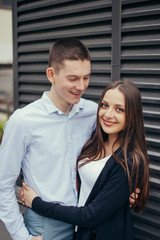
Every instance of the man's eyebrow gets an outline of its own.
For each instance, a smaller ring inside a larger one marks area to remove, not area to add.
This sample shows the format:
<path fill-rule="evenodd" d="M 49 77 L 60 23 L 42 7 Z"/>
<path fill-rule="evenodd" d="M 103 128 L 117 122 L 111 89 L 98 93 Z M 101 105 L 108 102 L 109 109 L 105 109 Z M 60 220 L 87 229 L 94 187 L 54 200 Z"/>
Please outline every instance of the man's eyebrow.
<path fill-rule="evenodd" d="M 67 77 L 79 77 L 79 75 L 73 74 L 68 74 Z M 90 73 L 89 73 L 84 76 L 84 77 L 89 76 L 92 74 Z"/>
<path fill-rule="evenodd" d="M 66 76 L 69 77 L 78 77 L 78 75 L 72 74 L 74 75 L 70 74 Z"/>

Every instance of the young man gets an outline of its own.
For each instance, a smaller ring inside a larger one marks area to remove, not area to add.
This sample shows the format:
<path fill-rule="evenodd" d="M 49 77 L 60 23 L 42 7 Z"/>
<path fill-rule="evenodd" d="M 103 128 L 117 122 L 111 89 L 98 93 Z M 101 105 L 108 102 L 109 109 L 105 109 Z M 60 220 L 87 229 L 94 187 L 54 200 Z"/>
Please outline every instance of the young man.
<path fill-rule="evenodd" d="M 5 127 L 4 135 L 0 151 L 0 217 L 5 224 L 13 240 L 27 240 L 34 239 L 33 236 L 38 236 L 43 235 L 43 240 L 71 240 L 73 235 L 73 226 L 56 220 L 45 218 L 35 213 L 31 209 L 27 208 L 25 213 L 24 220 L 19 210 L 15 194 L 14 185 L 22 167 L 25 182 L 35 190 L 44 200 L 52 202 L 59 202 L 65 205 L 71 205 L 75 206 L 77 203 L 76 180 L 76 161 L 82 147 L 90 137 L 95 127 L 95 123 L 97 110 L 97 103 L 80 98 L 88 87 L 91 69 L 90 64 L 90 57 L 88 49 L 79 41 L 71 38 L 72 39 L 63 39 L 58 41 L 51 47 L 49 55 L 49 67 L 46 72 L 47 77 L 51 84 L 51 90 L 43 94 L 42 98 L 21 109 L 16 110 L 7 123 Z"/>

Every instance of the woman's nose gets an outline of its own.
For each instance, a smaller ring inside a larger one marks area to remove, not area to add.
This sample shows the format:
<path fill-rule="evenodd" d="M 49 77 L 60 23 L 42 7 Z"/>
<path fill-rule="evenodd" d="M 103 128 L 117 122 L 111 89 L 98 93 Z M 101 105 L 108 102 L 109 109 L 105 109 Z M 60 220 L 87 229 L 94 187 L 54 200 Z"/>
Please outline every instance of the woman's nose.
<path fill-rule="evenodd" d="M 113 109 L 111 108 L 107 108 L 104 115 L 108 118 L 109 118 L 113 117 L 114 113 Z"/>

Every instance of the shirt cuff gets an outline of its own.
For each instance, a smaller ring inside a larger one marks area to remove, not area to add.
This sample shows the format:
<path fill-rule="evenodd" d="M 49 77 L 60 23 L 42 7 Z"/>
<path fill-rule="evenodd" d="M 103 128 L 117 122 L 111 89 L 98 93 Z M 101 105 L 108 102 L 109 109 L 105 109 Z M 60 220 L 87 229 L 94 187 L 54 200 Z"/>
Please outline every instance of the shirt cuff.
<path fill-rule="evenodd" d="M 23 223 L 20 229 L 19 229 L 13 234 L 11 234 L 12 239 L 15 240 L 23 239 L 24 240 L 30 240 L 34 237 L 30 234 L 29 233 L 24 224 L 25 223 Z"/>

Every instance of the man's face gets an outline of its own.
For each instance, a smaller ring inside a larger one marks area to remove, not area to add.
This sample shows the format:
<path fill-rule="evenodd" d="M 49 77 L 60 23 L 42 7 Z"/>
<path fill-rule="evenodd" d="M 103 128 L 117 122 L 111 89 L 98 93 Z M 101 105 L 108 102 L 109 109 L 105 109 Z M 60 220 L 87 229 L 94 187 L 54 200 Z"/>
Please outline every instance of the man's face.
<path fill-rule="evenodd" d="M 73 104 L 77 104 L 79 102 L 82 95 L 88 87 L 89 83 L 90 74 L 91 70 L 90 61 L 88 60 L 80 61 L 82 60 L 65 60 L 64 59 L 63 64 L 58 73 L 57 74 L 54 70 L 54 81 L 52 85 L 53 85 L 54 93 L 53 91 L 54 96 L 53 101 L 60 110 L 64 112 L 67 110 L 65 109 L 71 109 L 71 108 Z"/>

